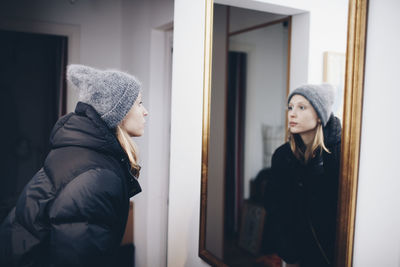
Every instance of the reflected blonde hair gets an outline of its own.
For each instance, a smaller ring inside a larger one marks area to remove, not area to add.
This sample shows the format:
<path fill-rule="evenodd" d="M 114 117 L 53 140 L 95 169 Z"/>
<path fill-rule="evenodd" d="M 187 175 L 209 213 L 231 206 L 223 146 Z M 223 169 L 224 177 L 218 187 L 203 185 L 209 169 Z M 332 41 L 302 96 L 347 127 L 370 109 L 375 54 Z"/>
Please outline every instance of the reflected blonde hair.
<path fill-rule="evenodd" d="M 136 145 L 129 134 L 128 133 L 121 125 L 118 125 L 116 131 L 117 138 L 120 144 L 126 153 L 128 157 L 131 167 L 132 170 L 140 171 L 140 167 L 137 162 L 138 162 L 138 150 Z"/>
<path fill-rule="evenodd" d="M 292 134 L 289 129 L 288 137 L 290 146 L 293 153 L 297 159 L 306 164 L 313 158 L 318 154 L 318 150 L 321 156 L 323 151 L 330 153 L 330 152 L 326 147 L 324 143 L 323 127 L 321 123 L 318 123 L 315 135 L 313 141 L 310 145 L 303 145 L 306 149 L 302 148 L 302 144 L 301 138 L 299 134 Z"/>

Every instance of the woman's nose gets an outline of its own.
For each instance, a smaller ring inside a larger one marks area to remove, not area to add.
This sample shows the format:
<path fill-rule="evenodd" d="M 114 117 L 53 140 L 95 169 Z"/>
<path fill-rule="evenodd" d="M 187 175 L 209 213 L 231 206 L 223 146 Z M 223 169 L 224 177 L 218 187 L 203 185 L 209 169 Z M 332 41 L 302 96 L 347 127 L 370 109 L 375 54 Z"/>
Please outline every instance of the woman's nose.
<path fill-rule="evenodd" d="M 148 112 L 146 108 L 144 107 L 143 106 L 144 111 L 143 109 L 143 115 L 146 116 L 148 115 Z"/>

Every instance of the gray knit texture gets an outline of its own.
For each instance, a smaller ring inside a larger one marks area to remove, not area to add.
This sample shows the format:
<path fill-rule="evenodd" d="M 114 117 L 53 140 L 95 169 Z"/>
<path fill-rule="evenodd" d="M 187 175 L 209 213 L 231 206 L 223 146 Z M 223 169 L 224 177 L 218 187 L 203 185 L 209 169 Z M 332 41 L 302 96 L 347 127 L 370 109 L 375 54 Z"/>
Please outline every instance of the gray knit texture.
<path fill-rule="evenodd" d="M 294 95 L 300 95 L 304 97 L 308 100 L 315 110 L 317 114 L 320 119 L 323 126 L 327 126 L 326 125 L 332 112 L 332 107 L 334 102 L 335 96 L 334 90 L 333 86 L 327 83 L 317 85 L 315 84 L 308 84 L 301 86 L 297 88 L 291 92 L 288 98 L 288 104 Z"/>
<path fill-rule="evenodd" d="M 92 106 L 111 129 L 115 128 L 124 118 L 135 102 L 141 89 L 141 83 L 133 76 L 123 72 L 114 70 L 100 70 L 90 67 L 82 65 L 76 65 L 74 64 L 67 67 L 67 80 L 73 84 L 78 89 L 79 97 L 79 101 L 86 103 Z"/>

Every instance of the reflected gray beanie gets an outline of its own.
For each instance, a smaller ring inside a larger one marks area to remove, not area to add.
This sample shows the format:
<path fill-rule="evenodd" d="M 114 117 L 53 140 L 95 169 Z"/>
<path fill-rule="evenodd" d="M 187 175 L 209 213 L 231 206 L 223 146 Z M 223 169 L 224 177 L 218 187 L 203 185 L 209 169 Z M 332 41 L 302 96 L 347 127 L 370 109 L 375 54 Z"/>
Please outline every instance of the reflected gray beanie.
<path fill-rule="evenodd" d="M 136 78 L 126 73 L 114 70 L 104 70 L 104 71 L 81 65 L 69 65 L 67 69 L 67 80 L 71 82 L 78 90 L 79 94 L 79 101 L 91 105 L 105 122 L 109 128 L 113 129 L 120 123 L 129 111 L 135 102 L 141 89 L 141 84 Z"/>
<path fill-rule="evenodd" d="M 288 98 L 288 104 L 294 95 L 300 95 L 304 97 L 308 100 L 315 110 L 322 123 L 323 126 L 327 126 L 326 125 L 332 112 L 332 108 L 334 101 L 335 95 L 333 86 L 327 83 L 318 85 L 310 84 L 303 85 L 297 88 L 291 92 Z"/>

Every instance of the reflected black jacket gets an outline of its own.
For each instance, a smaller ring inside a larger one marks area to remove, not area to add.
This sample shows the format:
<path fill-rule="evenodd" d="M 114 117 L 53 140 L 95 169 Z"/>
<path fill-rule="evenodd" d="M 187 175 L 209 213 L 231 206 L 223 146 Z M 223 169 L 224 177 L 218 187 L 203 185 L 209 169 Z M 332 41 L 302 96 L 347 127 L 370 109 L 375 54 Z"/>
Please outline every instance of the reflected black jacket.
<path fill-rule="evenodd" d="M 27 185 L 18 200 L 16 206 L 2 223 L 0 231 L 0 266 L 111 266 L 113 255 L 119 247 L 125 229 L 129 207 L 129 198 L 141 191 L 135 175 L 130 172 L 129 162 L 114 133 L 110 130 L 91 106 L 83 103 L 78 103 L 75 111 L 59 119 L 52 131 L 50 139 L 51 149 L 42 168 L 38 171 Z"/>
<path fill-rule="evenodd" d="M 292 152 L 289 143 L 285 143 L 274 152 L 271 169 L 272 177 L 270 185 L 267 189 L 267 198 L 265 204 L 267 212 L 269 242 L 273 243 L 272 247 L 286 262 L 291 263 L 299 262 L 304 266 L 330 266 L 333 260 L 336 229 L 336 220 L 338 193 L 338 182 L 340 162 L 341 134 L 341 125 L 339 119 L 331 115 L 327 124 L 323 129 L 325 145 L 331 153 L 323 151 L 322 155 L 318 155 L 305 165 L 296 158 Z"/>

